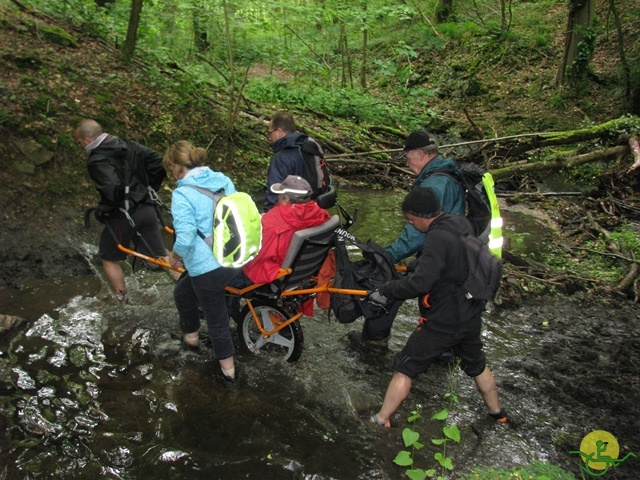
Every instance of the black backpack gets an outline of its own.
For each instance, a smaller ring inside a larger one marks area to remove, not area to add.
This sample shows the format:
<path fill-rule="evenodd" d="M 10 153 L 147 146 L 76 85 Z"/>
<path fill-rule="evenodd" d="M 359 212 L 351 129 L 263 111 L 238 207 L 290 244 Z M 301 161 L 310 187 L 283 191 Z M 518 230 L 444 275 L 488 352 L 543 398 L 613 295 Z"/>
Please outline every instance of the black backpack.
<path fill-rule="evenodd" d="M 389 281 L 399 277 L 399 273 L 396 271 L 392 257 L 378 244 L 370 240 L 366 243 L 359 241 L 356 237 L 342 229 L 337 229 L 334 239 L 334 248 L 336 264 L 336 272 L 334 277 L 333 286 L 337 288 L 365 290 L 371 290 Z M 361 317 L 372 319 L 386 315 L 393 307 L 393 301 L 383 306 L 373 303 L 364 301 L 364 297 L 332 293 L 330 299 L 330 308 L 339 323 L 350 323 Z M 363 259 L 356 262 L 350 260 L 347 248 L 347 241 L 359 248 L 362 252 Z"/>
<path fill-rule="evenodd" d="M 486 243 L 476 236 L 466 234 L 462 234 L 458 231 L 444 227 L 439 227 L 454 233 L 460 237 L 466 256 L 468 264 L 468 273 L 463 285 L 467 293 L 467 298 L 472 298 L 480 300 L 491 300 L 497 291 L 501 282 L 503 267 L 501 260 L 490 252 Z"/>
<path fill-rule="evenodd" d="M 487 172 L 484 168 L 474 163 L 457 164 L 457 169 L 451 169 L 435 170 L 427 175 L 439 174 L 446 175 L 453 179 L 461 185 L 465 193 L 466 205 L 466 216 L 472 226 L 476 236 L 480 236 L 486 231 L 491 219 L 491 209 L 488 197 L 483 184 L 482 178 Z"/>
<path fill-rule="evenodd" d="M 329 170 L 324 157 L 324 153 L 317 141 L 309 137 L 301 146 L 300 151 L 305 164 L 305 168 L 307 173 L 307 178 L 313 190 L 312 199 L 316 199 L 320 195 L 328 190 L 331 185 L 331 179 Z"/>

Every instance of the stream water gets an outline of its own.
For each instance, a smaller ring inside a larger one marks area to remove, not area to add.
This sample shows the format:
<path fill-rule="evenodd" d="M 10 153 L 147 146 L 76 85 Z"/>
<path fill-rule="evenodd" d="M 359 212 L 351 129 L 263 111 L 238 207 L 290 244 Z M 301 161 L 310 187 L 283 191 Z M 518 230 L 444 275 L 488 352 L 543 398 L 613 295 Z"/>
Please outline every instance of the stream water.
<path fill-rule="evenodd" d="M 294 364 L 247 354 L 238 356 L 240 388 L 230 391 L 221 380 L 207 348 L 198 352 L 184 351 L 179 344 L 178 316 L 172 299 L 172 283 L 167 273 L 142 270 L 128 277 L 133 305 L 123 307 L 114 303 L 97 267 L 95 277 L 62 279 L 54 283 L 32 282 L 19 291 L 1 292 L 2 313 L 20 315 L 29 320 L 27 326 L 1 340 L 0 429 L 0 480 L 49 478 L 82 479 L 384 479 L 407 478 L 393 460 L 403 447 L 401 429 L 382 430 L 363 420 L 363 416 L 379 406 L 391 375 L 391 360 L 415 325 L 417 306 L 415 300 L 404 303 L 394 325 L 389 353 L 381 355 L 357 351 L 347 342 L 347 332 L 361 329 L 361 320 L 347 326 L 330 321 L 316 308 L 316 317 L 301 320 L 306 343 L 301 359 Z M 428 439 L 441 437 L 442 422 L 430 421 L 431 415 L 447 406 L 448 383 L 460 400 L 449 417 L 461 429 L 461 442 L 447 448 L 457 472 L 467 472 L 474 466 L 511 467 L 537 461 L 559 462 L 552 437 L 581 428 L 579 415 L 558 427 L 554 422 L 554 407 L 544 396 L 530 397 L 522 386 L 528 380 L 512 367 L 542 342 L 538 318 L 526 312 L 496 309 L 487 311 L 483 337 L 489 363 L 498 381 L 502 404 L 519 418 L 512 426 L 498 425 L 488 418 L 472 381 L 459 372 L 449 374 L 446 366 L 438 364 L 414 383 L 411 395 L 399 413 L 402 420 L 421 407 L 424 419 L 417 424 L 425 448 L 416 454 L 416 468 L 433 468 L 433 453 L 439 450 Z M 373 238 L 383 245 L 394 238 L 404 222 L 398 209 L 402 196 L 398 193 L 341 191 L 340 203 L 350 212 L 358 205 L 357 221 L 351 231 L 362 239 Z M 538 243 L 546 228 L 531 217 L 506 211 L 507 234 L 519 242 Z M 85 245 L 88 261 L 95 263 L 95 246 Z"/>

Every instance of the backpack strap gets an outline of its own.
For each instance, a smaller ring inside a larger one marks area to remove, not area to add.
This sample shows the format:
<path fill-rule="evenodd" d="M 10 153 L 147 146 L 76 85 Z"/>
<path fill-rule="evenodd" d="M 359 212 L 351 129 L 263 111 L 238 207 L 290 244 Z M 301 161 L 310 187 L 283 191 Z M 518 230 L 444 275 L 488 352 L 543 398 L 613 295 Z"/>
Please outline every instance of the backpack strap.
<path fill-rule="evenodd" d="M 211 190 L 198 186 L 189 184 L 184 186 L 192 188 L 214 200 L 217 203 L 219 199 L 225 196 L 225 192 L 223 188 L 213 193 Z"/>
<path fill-rule="evenodd" d="M 433 175 L 444 175 L 452 179 L 462 186 L 463 190 L 465 187 L 464 182 L 461 176 L 456 169 L 439 169 L 428 173 L 425 177 L 425 179 Z"/>
<path fill-rule="evenodd" d="M 215 193 L 208 189 L 199 186 L 193 185 L 188 184 L 183 186 L 191 188 L 211 198 L 214 202 L 214 210 L 215 206 L 221 198 L 225 196 L 225 192 L 224 189 L 221 189 L 215 192 Z M 197 232 L 198 236 L 208 243 L 207 239 L 208 237 L 203 234 L 199 229 Z"/>

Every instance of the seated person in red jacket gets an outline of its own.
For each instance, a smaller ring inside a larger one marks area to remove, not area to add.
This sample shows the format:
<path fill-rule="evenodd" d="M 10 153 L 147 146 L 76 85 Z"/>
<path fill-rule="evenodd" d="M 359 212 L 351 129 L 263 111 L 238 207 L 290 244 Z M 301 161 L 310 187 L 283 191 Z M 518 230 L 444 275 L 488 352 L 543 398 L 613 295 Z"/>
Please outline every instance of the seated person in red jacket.
<path fill-rule="evenodd" d="M 331 217 L 328 211 L 320 208 L 316 202 L 310 199 L 312 189 L 308 181 L 299 176 L 290 175 L 282 182 L 271 185 L 271 192 L 278 194 L 278 200 L 275 206 L 264 214 L 261 219 L 262 229 L 261 249 L 258 255 L 242 268 L 243 275 L 238 276 L 248 279 L 242 286 L 253 283 L 271 283 L 277 276 L 281 265 L 288 251 L 293 235 L 297 231 L 317 226 L 328 221 Z M 240 286 L 241 278 L 236 277 L 231 285 Z"/>

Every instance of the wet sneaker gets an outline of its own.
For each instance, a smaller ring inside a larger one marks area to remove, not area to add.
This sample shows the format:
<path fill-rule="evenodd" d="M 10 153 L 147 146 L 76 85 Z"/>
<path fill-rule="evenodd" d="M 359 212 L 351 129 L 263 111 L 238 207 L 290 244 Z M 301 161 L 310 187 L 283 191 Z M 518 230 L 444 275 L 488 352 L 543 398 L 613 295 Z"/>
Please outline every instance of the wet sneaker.
<path fill-rule="evenodd" d="M 372 340 L 365 337 L 362 332 L 356 331 L 350 331 L 347 335 L 350 344 L 353 347 L 360 350 L 373 352 L 380 353 L 385 353 L 388 349 L 388 337 L 384 339 L 378 340 Z"/>
<path fill-rule="evenodd" d="M 388 337 L 383 339 L 377 340 L 365 339 L 365 340 L 369 346 L 371 348 L 375 350 L 384 350 L 388 349 L 388 343 L 389 339 Z"/>
<path fill-rule="evenodd" d="M 130 299 L 127 291 L 124 292 L 116 293 L 116 298 L 119 303 L 123 305 L 127 305 L 130 304 Z"/>
<path fill-rule="evenodd" d="M 489 412 L 489 416 L 494 419 L 497 423 L 501 423 L 503 424 L 508 422 L 509 420 L 506 414 L 503 410 L 498 411 L 500 412 L 495 413 Z"/>
<path fill-rule="evenodd" d="M 183 341 L 181 345 L 184 350 L 190 352 L 198 352 L 200 351 L 200 347 L 197 345 L 191 345 Z"/>
<path fill-rule="evenodd" d="M 199 349 L 199 340 L 198 336 L 194 337 L 189 337 L 186 333 L 182 338 L 182 344 L 185 349 L 192 351 L 198 351 Z"/>
<path fill-rule="evenodd" d="M 224 384 L 227 390 L 228 391 L 232 393 L 234 392 L 238 392 L 239 388 L 239 377 L 237 369 L 236 368 L 235 376 L 232 378 L 228 376 L 221 372 L 224 382 Z"/>
<path fill-rule="evenodd" d="M 234 378 L 233 376 L 233 378 L 226 375 L 222 374 L 224 381 L 229 384 L 236 384 L 238 381 L 238 377 L 237 372 Z"/>
<path fill-rule="evenodd" d="M 370 416 L 369 421 L 372 423 L 384 428 L 393 428 L 393 425 L 390 419 L 385 422 L 383 422 L 379 420 L 376 414 Z"/>

